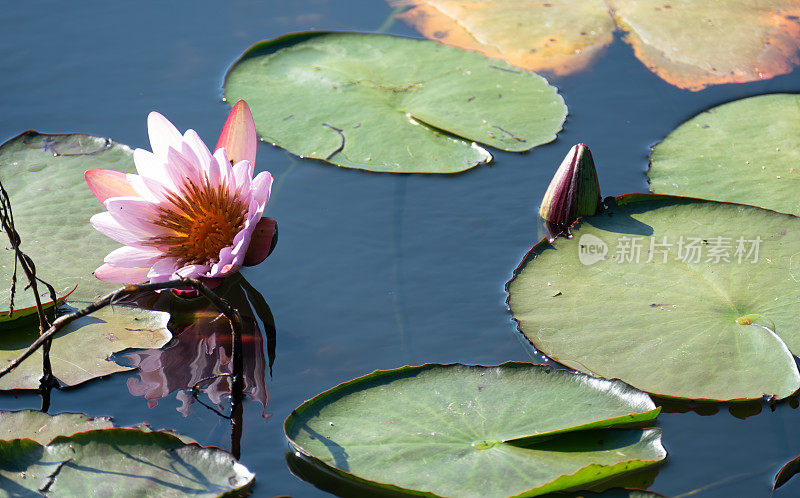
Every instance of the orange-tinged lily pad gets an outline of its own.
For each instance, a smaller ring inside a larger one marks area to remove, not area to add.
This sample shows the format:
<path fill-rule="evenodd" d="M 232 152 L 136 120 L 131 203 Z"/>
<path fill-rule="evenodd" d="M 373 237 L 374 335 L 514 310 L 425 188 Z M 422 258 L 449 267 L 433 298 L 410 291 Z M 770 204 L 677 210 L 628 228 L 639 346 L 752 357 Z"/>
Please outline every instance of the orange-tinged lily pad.
<path fill-rule="evenodd" d="M 557 1 L 549 2 L 534 1 L 502 2 L 490 0 L 389 0 L 393 6 L 411 5 L 411 9 L 399 16 L 417 28 L 423 35 L 449 45 L 480 52 L 489 57 L 501 59 L 524 69 L 566 74 L 582 69 L 592 62 L 613 39 L 614 25 L 604 0 Z"/>
<path fill-rule="evenodd" d="M 668 82 L 679 87 L 694 91 L 716 84 L 746 82 L 769 78 L 790 72 L 800 60 L 797 55 L 800 44 L 800 2 L 796 0 L 739 0 L 724 2 L 708 2 L 649 0 L 608 0 L 617 24 L 626 33 L 625 38 L 632 46 L 636 55 L 649 69 Z"/>
<path fill-rule="evenodd" d="M 749 82 L 789 73 L 800 61 L 800 0 L 733 0 L 726 2 L 699 2 L 688 0 L 598 0 L 584 1 L 566 0 L 506 2 L 495 0 L 388 0 L 393 6 L 410 6 L 399 17 L 415 27 L 425 36 L 449 45 L 480 52 L 522 68 L 564 75 L 583 69 L 596 59 L 604 47 L 612 42 L 614 30 L 619 30 L 638 58 L 653 72 L 672 85 L 694 91 L 716 84 Z"/>

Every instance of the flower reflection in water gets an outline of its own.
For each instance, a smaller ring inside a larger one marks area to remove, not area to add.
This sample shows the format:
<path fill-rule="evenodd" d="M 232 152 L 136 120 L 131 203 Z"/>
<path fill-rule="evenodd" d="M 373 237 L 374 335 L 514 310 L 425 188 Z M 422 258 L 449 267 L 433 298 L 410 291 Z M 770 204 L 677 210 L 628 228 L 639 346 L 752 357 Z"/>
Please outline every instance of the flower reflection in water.
<path fill-rule="evenodd" d="M 210 401 L 221 409 L 229 397 L 233 361 L 231 327 L 229 321 L 212 306 L 197 300 L 177 300 L 172 296 L 152 296 L 146 296 L 137 302 L 141 306 L 156 309 L 168 309 L 171 313 L 170 327 L 174 335 L 173 339 L 161 349 L 139 350 L 124 354 L 128 365 L 139 369 L 138 378 L 132 377 L 128 379 L 127 385 L 131 395 L 144 397 L 152 409 L 159 401 L 175 391 L 182 404 L 177 410 L 187 417 L 199 391 L 205 393 Z M 242 318 L 244 395 L 261 403 L 264 408 L 262 414 L 267 419 L 266 407 L 268 402 L 266 382 L 267 369 L 271 371 L 275 348 L 275 326 L 271 312 L 264 298 L 241 277 L 233 277 L 218 290 L 221 297 L 237 308 Z M 264 349 L 265 335 L 270 363 L 265 360 Z M 266 332 L 262 335 L 256 316 L 263 322 Z M 202 303 L 197 306 L 193 301 Z"/>

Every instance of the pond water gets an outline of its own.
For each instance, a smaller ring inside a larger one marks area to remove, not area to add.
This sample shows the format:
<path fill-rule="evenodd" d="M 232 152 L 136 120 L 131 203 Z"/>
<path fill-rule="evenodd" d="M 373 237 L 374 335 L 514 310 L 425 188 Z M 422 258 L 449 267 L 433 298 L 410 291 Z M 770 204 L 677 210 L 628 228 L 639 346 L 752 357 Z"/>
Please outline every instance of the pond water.
<path fill-rule="evenodd" d="M 277 348 L 265 421 L 260 404 L 249 399 L 245 405 L 241 461 L 257 474 L 255 496 L 322 496 L 326 493 L 293 476 L 286 466 L 282 422 L 295 406 L 331 386 L 374 370 L 432 362 L 494 365 L 511 360 L 544 362 L 523 339 L 506 308 L 504 286 L 527 251 L 541 238 L 536 218 L 538 204 L 557 165 L 572 145 L 583 141 L 592 148 L 604 196 L 645 190 L 648 148 L 689 117 L 714 105 L 751 95 L 800 91 L 800 71 L 764 82 L 719 86 L 693 93 L 666 84 L 635 59 L 629 47 L 617 40 L 594 66 L 577 75 L 549 80 L 559 88 L 570 111 L 564 130 L 555 142 L 521 155 L 493 150 L 495 162 L 454 176 L 373 174 L 297 158 L 266 143 L 259 144 L 257 170 L 270 170 L 277 179 L 266 214 L 279 220 L 280 240 L 275 253 L 263 264 L 243 273 L 270 305 L 277 328 Z M 213 145 L 230 108 L 221 99 L 221 82 L 228 67 L 252 43 L 289 32 L 313 29 L 376 31 L 393 11 L 384 1 L 320 0 L 285 2 L 228 1 L 160 2 L 149 0 L 134 3 L 33 1 L 5 4 L 0 27 L 0 136 L 4 141 L 29 128 L 45 133 L 84 132 L 109 137 L 134 147 L 147 147 L 145 117 L 153 109 L 165 114 L 180 129 L 192 128 Z M 669 496 L 768 496 L 772 478 L 783 463 L 800 453 L 800 413 L 784 403 L 743 420 L 722 409 L 713 416 L 664 412 L 658 419 L 669 456 L 651 489 Z M 176 410 L 182 403 L 171 393 L 151 408 L 143 397 L 130 395 L 127 382 L 138 374 L 117 375 L 53 394 L 51 412 L 84 412 L 94 416 L 111 415 L 121 426 L 146 420 L 155 428 L 171 428 L 205 443 L 230 448 L 230 425 L 197 404 L 186 417 Z M 1 409 L 38 408 L 36 395 L 0 395 Z M 774 496 L 800 495 L 800 477 L 780 489 Z M 387 33 L 420 36 L 402 22 L 394 22 Z"/>

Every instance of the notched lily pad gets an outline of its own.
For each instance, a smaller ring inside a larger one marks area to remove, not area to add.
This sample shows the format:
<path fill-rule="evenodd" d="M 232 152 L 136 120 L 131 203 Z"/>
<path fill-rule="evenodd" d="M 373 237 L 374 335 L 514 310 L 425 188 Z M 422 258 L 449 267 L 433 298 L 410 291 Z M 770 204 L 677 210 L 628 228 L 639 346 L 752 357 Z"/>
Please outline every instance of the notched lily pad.
<path fill-rule="evenodd" d="M 495 367 L 455 365 L 428 365 L 376 372 L 334 387 L 297 408 L 285 421 L 285 430 L 290 442 L 305 457 L 342 477 L 386 489 L 442 496 L 535 496 L 561 490 L 584 488 L 594 482 L 656 464 L 666 457 L 658 429 L 615 429 L 633 423 L 647 426 L 659 413 L 648 396 L 619 381 L 611 381 L 530 364 L 508 363 Z"/>
<path fill-rule="evenodd" d="M 9 194 L 16 228 L 22 239 L 21 247 L 35 262 L 38 276 L 53 285 L 59 294 L 75 289 L 66 302 L 78 309 L 119 286 L 96 280 L 92 273 L 118 244 L 95 231 L 89 223 L 89 217 L 105 209 L 86 186 L 83 175 L 88 168 L 106 168 L 129 172 L 135 172 L 131 149 L 109 139 L 82 134 L 62 135 L 46 135 L 28 131 L 0 146 L 0 180 Z M 159 348 L 170 339 L 166 326 L 168 314 L 114 305 L 68 324 L 54 339 L 51 354 L 54 375 L 65 385 L 76 385 L 92 378 L 130 369 L 106 360 L 111 353 L 130 348 Z M 0 339 L 0 367 L 15 359 L 35 338 L 39 329 L 26 318 L 6 323 Z M 37 352 L 11 373 L 0 379 L 0 389 L 38 389 L 41 374 L 41 353 Z M 7 311 L 14 256 L 6 240 L 0 255 L 0 304 Z M 19 281 L 15 307 L 32 306 L 33 297 L 24 293 Z"/>
<path fill-rule="evenodd" d="M 572 231 L 573 239 L 544 240 L 533 248 L 508 284 L 509 306 L 523 333 L 541 352 L 572 368 L 608 378 L 618 378 L 645 391 L 668 397 L 711 400 L 758 399 L 765 395 L 783 399 L 800 388 L 800 376 L 791 351 L 800 352 L 800 328 L 796 318 L 800 301 L 800 272 L 797 268 L 800 248 L 800 218 L 750 206 L 651 194 L 628 194 L 615 199 L 604 213 L 580 219 Z"/>
<path fill-rule="evenodd" d="M 490 160 L 492 156 L 474 142 L 512 151 L 523 151 L 553 140 L 566 117 L 566 108 L 560 95 L 541 76 L 484 56 L 428 41 L 376 34 L 314 32 L 289 35 L 255 44 L 235 63 L 226 76 L 225 95 L 230 103 L 244 98 L 249 104 L 259 132 L 263 138 L 300 156 L 321 159 L 341 166 L 383 172 L 408 173 L 452 173 L 462 171 Z"/>
<path fill-rule="evenodd" d="M 653 148 L 649 176 L 652 190 L 657 193 L 674 194 L 755 205 L 781 212 L 800 215 L 800 148 L 797 141 L 800 128 L 800 94 L 773 94 L 747 98 L 717 106 L 694 117 L 681 125 Z"/>

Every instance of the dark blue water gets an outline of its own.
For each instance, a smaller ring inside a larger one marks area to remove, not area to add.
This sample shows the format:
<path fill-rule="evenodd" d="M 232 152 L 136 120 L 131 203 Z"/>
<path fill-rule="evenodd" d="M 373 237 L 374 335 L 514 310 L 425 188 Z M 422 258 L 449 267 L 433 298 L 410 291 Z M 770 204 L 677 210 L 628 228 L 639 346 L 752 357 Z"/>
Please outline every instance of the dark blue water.
<path fill-rule="evenodd" d="M 564 95 L 570 115 L 557 141 L 522 155 L 494 151 L 495 162 L 456 176 L 397 176 L 360 172 L 300 159 L 266 144 L 259 145 L 257 169 L 271 171 L 277 180 L 266 214 L 279 220 L 280 242 L 265 264 L 244 273 L 270 304 L 277 327 L 277 357 L 269 387 L 268 420 L 263 420 L 259 403 L 246 402 L 241 461 L 257 474 L 256 496 L 324 494 L 287 471 L 282 422 L 294 407 L 328 387 L 374 370 L 428 362 L 496 363 L 530 360 L 534 352 L 523 343 L 505 306 L 505 282 L 539 236 L 535 211 L 555 168 L 573 143 L 587 142 L 596 160 L 604 196 L 645 190 L 648 148 L 688 117 L 717 104 L 750 95 L 800 90 L 800 72 L 753 84 L 718 86 L 695 94 L 673 88 L 648 71 L 621 41 L 613 44 L 595 66 L 578 75 L 552 80 Z M 375 31 L 392 11 L 382 0 L 325 0 L 286 2 L 156 1 L 129 2 L 4 2 L 0 25 L 0 140 L 30 129 L 48 133 L 83 132 L 106 136 L 135 147 L 147 147 L 145 117 L 153 109 L 165 114 L 180 129 L 192 128 L 213 145 L 229 109 L 221 100 L 221 82 L 227 68 L 251 43 L 293 31 L 316 29 Z M 659 416 L 669 457 L 651 489 L 672 496 L 691 492 L 700 497 L 767 496 L 771 480 L 780 465 L 800 453 L 800 413 L 785 404 L 740 421 L 723 409 L 714 416 L 668 413 Z M 137 374 L 121 374 L 53 395 L 52 412 L 79 411 L 94 415 L 112 415 L 120 425 L 148 421 L 156 428 L 169 427 L 209 444 L 230 447 L 229 424 L 196 404 L 187 418 L 180 414 L 174 393 L 151 409 L 143 398 L 130 395 L 126 383 Z M 0 396 L 0 409 L 37 408 L 37 396 Z M 800 478 L 777 491 L 776 496 L 800 495 Z M 394 23 L 389 33 L 418 36 L 402 23 Z"/>

